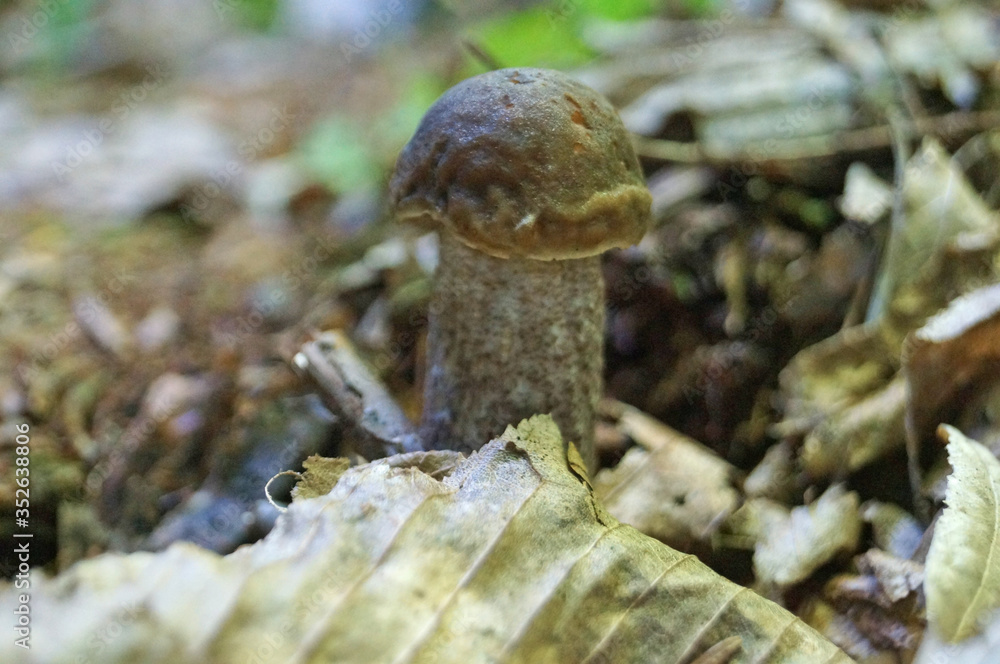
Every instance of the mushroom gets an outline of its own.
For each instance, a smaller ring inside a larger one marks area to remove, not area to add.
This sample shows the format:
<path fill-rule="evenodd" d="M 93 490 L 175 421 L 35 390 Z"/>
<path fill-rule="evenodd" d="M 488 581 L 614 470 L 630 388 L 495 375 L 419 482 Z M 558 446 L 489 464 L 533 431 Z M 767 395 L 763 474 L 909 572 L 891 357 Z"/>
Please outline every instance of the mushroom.
<path fill-rule="evenodd" d="M 528 68 L 496 70 L 465 80 L 444 93 L 428 111 L 398 159 L 389 190 L 397 218 L 439 230 L 439 258 L 429 313 L 428 362 L 420 435 L 428 448 L 473 451 L 503 432 L 506 426 L 538 413 L 551 413 L 566 441 L 574 441 L 591 471 L 594 467 L 593 436 L 596 404 L 602 392 L 604 311 L 604 288 L 599 254 L 609 248 L 632 246 L 643 236 L 650 217 L 651 200 L 629 136 L 613 106 L 598 93 L 556 71 Z"/>

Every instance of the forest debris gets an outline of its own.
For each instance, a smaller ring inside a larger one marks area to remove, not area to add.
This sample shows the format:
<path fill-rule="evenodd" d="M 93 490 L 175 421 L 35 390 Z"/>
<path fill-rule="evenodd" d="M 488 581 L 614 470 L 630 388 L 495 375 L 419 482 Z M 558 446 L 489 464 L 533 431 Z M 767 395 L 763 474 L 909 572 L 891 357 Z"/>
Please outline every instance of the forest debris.
<path fill-rule="evenodd" d="M 906 335 L 947 304 L 949 299 L 1000 278 L 993 259 L 1000 250 L 1000 216 L 988 208 L 955 162 L 934 139 L 925 139 L 921 148 L 906 164 L 903 191 L 906 209 L 905 224 L 900 228 L 893 228 L 887 245 L 886 254 L 869 311 L 869 321 L 879 321 L 894 346 L 900 343 Z"/>
<path fill-rule="evenodd" d="M 817 598 L 812 598 L 804 608 L 802 614 L 804 620 L 858 661 L 864 664 L 901 664 L 895 654 L 881 649 L 871 642 L 868 638 L 847 615 L 838 611 L 829 603 Z"/>
<path fill-rule="evenodd" d="M 688 548 L 692 542 L 706 541 L 739 504 L 739 493 L 732 485 L 738 474 L 736 469 L 709 449 L 636 409 L 617 402 L 604 402 L 603 410 L 618 412 L 618 428 L 637 442 L 638 446 L 629 449 L 616 467 L 600 471 L 593 480 L 594 490 L 612 515 L 648 535 L 679 548 Z"/>
<path fill-rule="evenodd" d="M 984 626 L 982 633 L 957 643 L 950 643 L 943 639 L 932 629 L 926 630 L 913 664 L 938 664 L 942 662 L 968 664 L 995 664 L 997 651 L 1000 651 L 1000 611 L 995 611 L 983 621 Z"/>
<path fill-rule="evenodd" d="M 1000 367 L 1000 283 L 978 289 L 954 300 L 943 310 L 907 338 L 904 367 L 909 397 L 906 410 L 907 433 L 912 466 L 915 473 L 919 466 L 921 445 L 929 439 L 939 423 L 953 420 L 959 412 L 982 404 L 958 397 L 971 391 L 984 392 L 997 382 L 997 372 Z"/>
<path fill-rule="evenodd" d="M 235 418 L 229 435 L 210 460 L 210 467 L 198 490 L 188 496 L 166 515 L 145 542 L 145 549 L 159 550 L 178 540 L 190 541 L 216 552 L 226 553 L 268 531 L 279 512 L 265 501 L 265 488 L 269 479 L 277 473 L 297 467 L 309 456 L 328 452 L 329 439 L 336 425 L 335 419 L 314 393 L 298 396 L 285 396 L 254 403 L 244 416 Z"/>
<path fill-rule="evenodd" d="M 134 220 L 154 209 L 179 199 L 184 200 L 183 207 L 200 217 L 210 218 L 223 200 L 232 195 L 233 166 L 240 172 L 244 166 L 234 159 L 237 152 L 197 102 L 172 107 L 140 105 L 128 112 L 109 112 L 103 116 L 85 116 L 70 120 L 31 121 L 10 136 L 0 131 L 0 143 L 10 154 L 6 163 L 0 165 L 0 176 L 13 178 L 20 185 L 17 193 L 27 200 L 40 202 L 46 207 L 102 223 Z M 162 65 L 150 66 L 141 85 L 144 98 L 167 83 L 169 74 Z"/>
<path fill-rule="evenodd" d="M 847 609 L 862 604 L 870 604 L 887 612 L 894 611 L 901 617 L 912 618 L 914 622 L 922 622 L 923 601 L 922 590 L 924 579 L 924 566 L 920 563 L 898 558 L 876 549 L 871 549 L 854 559 L 858 574 L 842 574 L 835 577 L 827 584 L 824 594 L 840 607 Z M 898 605 L 908 598 L 912 600 L 904 607 Z"/>
<path fill-rule="evenodd" d="M 123 357 L 131 344 L 131 338 L 124 325 L 109 307 L 98 298 L 92 295 L 84 295 L 74 299 L 72 306 L 75 318 L 80 326 L 91 340 L 100 348 L 114 355 L 119 358 Z"/>
<path fill-rule="evenodd" d="M 143 501 L 130 494 L 133 488 L 143 492 L 153 490 L 152 482 L 142 482 L 137 487 L 133 476 L 146 474 L 156 463 L 164 464 L 179 457 L 187 457 L 189 451 L 183 442 L 195 446 L 194 437 L 204 430 L 210 419 L 209 412 L 215 403 L 222 386 L 213 374 L 186 375 L 174 372 L 165 372 L 151 382 L 145 391 L 139 412 L 132 418 L 124 431 L 120 432 L 106 458 L 91 471 L 93 484 L 100 487 L 101 516 L 109 523 L 132 522 Z"/>
<path fill-rule="evenodd" d="M 113 379 L 110 371 L 101 369 L 96 371 L 68 388 L 61 403 L 61 415 L 67 433 L 76 452 L 83 459 L 93 462 L 98 452 L 97 445 L 90 434 L 89 422 L 96 405 Z"/>
<path fill-rule="evenodd" d="M 898 360 L 877 329 L 870 326 L 859 326 L 846 329 L 799 352 L 780 373 L 784 419 L 773 427 L 774 435 L 785 436 L 802 435 L 831 416 L 863 401 L 867 396 L 885 388 L 890 382 L 898 367 Z"/>
<path fill-rule="evenodd" d="M 988 622 L 990 614 L 1000 609 L 1000 462 L 984 447 L 949 425 L 941 425 L 940 435 L 948 441 L 949 462 L 954 470 L 948 479 L 945 510 L 937 521 L 926 563 L 926 592 L 929 627 L 946 641 L 955 643 L 981 632 Z"/>
<path fill-rule="evenodd" d="M 896 557 L 876 549 L 870 549 L 855 560 L 861 574 L 869 574 L 878 580 L 881 591 L 890 602 L 895 603 L 921 590 L 924 582 L 924 566 L 919 563 Z"/>
<path fill-rule="evenodd" d="M 923 536 L 923 527 L 911 514 L 895 504 L 873 500 L 869 500 L 861 505 L 861 515 L 864 521 L 872 526 L 874 544 L 879 548 L 899 558 L 910 559 L 918 549 Z"/>
<path fill-rule="evenodd" d="M 1000 58 L 1000 44 L 996 26 L 992 24 L 992 14 L 986 9 L 970 3 L 940 5 L 935 13 L 897 22 L 893 29 L 884 33 L 885 50 L 897 71 L 913 74 L 926 87 L 938 85 L 955 105 L 968 110 L 979 96 L 979 84 L 973 71 L 987 69 Z"/>
<path fill-rule="evenodd" d="M 926 140 L 920 152 L 907 164 L 904 189 L 908 222 L 903 229 L 894 229 L 876 293 L 870 306 L 870 323 L 845 330 L 800 352 L 780 374 L 785 418 L 771 429 L 778 436 L 805 436 L 801 459 L 804 468 L 816 478 L 854 471 L 908 442 L 911 460 L 911 477 L 915 487 L 919 438 L 933 428 L 958 387 L 965 385 L 974 362 L 964 372 L 952 366 L 957 359 L 947 355 L 948 363 L 928 372 L 929 397 L 921 396 L 922 387 L 897 372 L 902 361 L 904 337 L 955 296 L 1000 278 L 1000 264 L 994 260 L 1000 250 L 1000 219 L 987 208 L 949 156 L 934 141 Z M 906 409 L 927 417 L 904 427 Z M 918 400 L 907 405 L 908 394 L 913 394 Z M 942 377 L 941 372 L 955 370 L 951 377 Z M 928 357 L 927 345 L 918 360 Z M 986 306 L 990 296 L 976 306 Z M 976 354 L 975 362 L 986 359 Z"/>
<path fill-rule="evenodd" d="M 358 355 L 346 335 L 339 331 L 326 331 L 304 346 L 293 361 L 299 369 L 309 374 L 323 390 L 326 402 L 348 429 L 349 442 L 365 459 L 376 459 L 402 452 L 421 451 L 421 445 L 412 424 L 386 389 Z"/>
<path fill-rule="evenodd" d="M 765 531 L 772 524 L 781 522 L 787 518 L 789 511 L 787 506 L 769 498 L 755 497 L 747 500 L 722 524 L 713 542 L 720 547 L 734 548 L 748 550 L 753 550 L 765 536 Z"/>
<path fill-rule="evenodd" d="M 906 393 L 906 384 L 901 376 L 897 376 L 885 386 L 860 401 L 834 413 L 811 430 L 805 437 L 800 454 L 801 467 L 813 478 L 840 477 L 855 471 L 905 446 L 904 415 Z"/>
<path fill-rule="evenodd" d="M 861 521 L 858 513 L 859 501 L 856 493 L 846 491 L 842 484 L 832 486 L 811 505 L 796 507 L 777 518 L 773 511 L 766 517 L 754 553 L 754 568 L 758 582 L 783 588 L 807 579 L 817 568 L 839 555 L 856 551 L 861 530 Z"/>
<path fill-rule="evenodd" d="M 756 146 L 759 154 L 769 157 L 768 148 L 778 135 L 784 141 L 791 142 L 798 138 L 833 135 L 850 125 L 853 107 L 848 97 L 852 92 L 847 75 L 838 65 L 825 65 L 815 76 L 810 72 L 789 72 L 789 76 L 805 76 L 812 79 L 812 98 L 794 100 L 795 103 L 742 111 L 733 115 L 713 115 L 698 123 L 702 140 L 700 147 L 707 155 L 718 156 L 737 153 L 748 146 Z"/>
<path fill-rule="evenodd" d="M 101 662 L 238 662 L 254 656 L 259 662 L 326 661 L 582 661 L 590 657 L 618 662 L 681 662 L 737 634 L 748 661 L 768 659 L 788 664 L 849 663 L 849 658 L 785 610 L 713 573 L 694 557 L 683 555 L 615 521 L 569 471 L 558 431 L 550 417 L 537 415 L 482 448 L 441 482 L 411 468 L 393 468 L 386 459 L 348 470 L 329 495 L 294 503 L 267 538 L 224 557 L 181 543 L 160 554 L 104 555 L 77 565 L 58 579 L 32 578 L 33 639 L 31 651 L 17 653 L 17 660 L 29 664 L 71 655 L 95 655 L 93 635 L 113 623 L 117 637 L 99 642 Z M 17 601 L 15 590 L 0 593 L 0 611 L 9 612 Z M 0 658 L 14 658 L 12 639 L 0 643 Z"/>
<path fill-rule="evenodd" d="M 718 21 L 678 20 L 653 18 L 625 23 L 614 21 L 595 23 L 583 36 L 597 49 L 613 55 L 624 56 L 599 60 L 580 73 L 580 80 L 608 95 L 608 86 L 624 85 L 632 74 L 648 77 L 661 76 L 676 76 L 700 67 L 716 69 L 743 65 L 750 59 L 756 61 L 793 59 L 816 48 L 816 41 L 810 35 L 781 22 L 772 21 L 755 23 L 733 20 L 726 30 L 719 30 Z M 641 53 L 644 57 L 634 58 L 635 53 Z"/>
<path fill-rule="evenodd" d="M 654 136 L 672 115 L 684 111 L 700 118 L 722 117 L 728 113 L 731 119 L 743 118 L 749 120 L 755 115 L 767 121 L 748 122 L 746 134 L 730 134 L 725 144 L 734 144 L 739 139 L 750 141 L 770 137 L 797 135 L 828 132 L 844 126 L 840 117 L 834 124 L 802 127 L 788 120 L 801 108 L 806 108 L 817 99 L 834 107 L 850 98 L 854 90 L 849 74 L 842 66 L 818 56 L 809 56 L 787 60 L 746 63 L 738 69 L 702 70 L 679 79 L 660 83 L 621 110 L 622 118 L 629 130 L 644 136 Z M 735 129 L 739 124 L 726 124 Z M 814 115 L 808 111 L 803 117 Z"/>
<path fill-rule="evenodd" d="M 821 38 L 837 59 L 850 67 L 859 77 L 866 87 L 866 92 L 881 85 L 889 73 L 889 67 L 881 49 L 858 15 L 849 11 L 839 3 L 831 0 L 790 0 L 783 4 L 782 12 L 789 20 Z"/>
<path fill-rule="evenodd" d="M 154 352 L 164 347 L 176 339 L 181 330 L 182 320 L 173 308 L 165 306 L 159 306 L 154 308 L 135 326 L 134 335 L 138 347 L 144 352 Z"/>
<path fill-rule="evenodd" d="M 788 441 L 780 441 L 767 449 L 763 458 L 744 480 L 743 489 L 748 497 L 758 497 L 769 498 L 779 502 L 790 503 L 795 499 L 798 492 L 796 482 L 797 467 L 795 463 L 795 451 Z"/>
<path fill-rule="evenodd" d="M 892 189 L 882 180 L 876 176 L 870 167 L 863 162 L 855 162 L 849 166 L 845 177 L 844 192 L 839 202 L 839 209 L 845 218 L 871 225 L 879 221 L 891 210 L 892 202 Z"/>
<path fill-rule="evenodd" d="M 350 466 L 349 460 L 342 457 L 332 458 L 313 455 L 303 463 L 305 469 L 291 494 L 294 500 L 303 500 L 325 495 L 331 491 Z M 413 468 L 435 479 L 441 480 L 452 474 L 457 467 L 466 457 L 462 453 L 449 450 L 432 450 L 424 452 L 411 452 L 388 457 L 384 460 L 393 468 Z"/>
<path fill-rule="evenodd" d="M 292 499 L 301 500 L 322 496 L 329 493 L 350 466 L 349 460 L 343 457 L 327 458 L 311 454 L 303 463 L 304 470 L 300 479 L 292 490 Z"/>
<path fill-rule="evenodd" d="M 652 196 L 652 215 L 654 223 L 672 221 L 670 213 L 694 201 L 711 190 L 717 178 L 712 170 L 702 166 L 664 167 L 647 177 L 647 186 Z"/>

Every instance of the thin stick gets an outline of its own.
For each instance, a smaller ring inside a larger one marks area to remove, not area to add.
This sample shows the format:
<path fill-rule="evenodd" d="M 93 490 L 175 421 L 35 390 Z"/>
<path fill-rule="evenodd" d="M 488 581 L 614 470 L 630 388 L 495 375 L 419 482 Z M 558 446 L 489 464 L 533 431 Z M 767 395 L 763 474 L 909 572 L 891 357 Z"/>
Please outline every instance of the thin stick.
<path fill-rule="evenodd" d="M 893 142 L 893 129 L 889 124 L 885 124 L 833 134 L 792 139 L 776 139 L 749 145 L 738 151 L 707 150 L 701 143 L 669 141 L 635 136 L 634 140 L 637 153 L 642 157 L 685 163 L 706 163 L 722 165 L 768 161 L 789 161 L 818 158 L 891 146 Z M 911 136 L 931 135 L 945 140 L 972 133 L 983 131 L 1000 126 L 1000 111 L 983 111 L 974 113 L 957 112 L 910 121 L 902 120 L 901 130 Z"/>

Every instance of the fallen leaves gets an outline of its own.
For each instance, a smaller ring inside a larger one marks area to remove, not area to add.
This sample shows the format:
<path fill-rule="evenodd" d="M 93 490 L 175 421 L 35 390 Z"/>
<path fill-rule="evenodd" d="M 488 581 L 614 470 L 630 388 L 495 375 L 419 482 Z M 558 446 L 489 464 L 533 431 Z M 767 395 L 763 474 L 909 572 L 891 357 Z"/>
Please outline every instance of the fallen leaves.
<path fill-rule="evenodd" d="M 937 522 L 926 563 L 927 582 L 926 589 L 929 624 L 947 641 L 960 641 L 976 633 L 982 628 L 987 615 L 1000 607 L 1000 462 L 982 445 L 966 437 L 952 427 L 942 424 L 941 433 L 948 441 L 949 460 L 954 470 L 948 481 L 946 500 L 947 506 Z"/>
<path fill-rule="evenodd" d="M 293 503 L 267 538 L 224 557 L 181 543 L 160 554 L 106 555 L 79 564 L 56 579 L 41 579 L 32 596 L 36 639 L 24 662 L 53 661 L 68 654 L 99 657 L 101 662 L 365 662 L 774 662 L 811 664 L 852 660 L 787 611 L 714 573 L 692 556 L 681 554 L 615 520 L 571 471 L 557 428 L 548 416 L 536 416 L 507 431 L 439 480 L 393 457 L 346 470 L 329 494 Z M 95 646 L 92 639 L 112 624 L 116 635 Z M 838 506 L 848 494 L 834 492 L 822 505 Z M 10 589 L 0 596 L 3 611 L 17 600 Z M 419 455 L 404 455 L 434 468 L 442 464 Z M 0 645 L 0 657 L 12 657 L 10 641 Z"/>
<path fill-rule="evenodd" d="M 602 470 L 594 479 L 594 491 L 612 515 L 646 534 L 678 548 L 687 549 L 693 541 L 707 541 L 724 519 L 739 506 L 740 496 L 733 484 L 739 473 L 735 468 L 706 447 L 634 408 L 616 402 L 612 408 L 618 412 L 617 427 L 640 444 L 630 449 L 615 468 Z"/>
<path fill-rule="evenodd" d="M 857 494 L 847 491 L 840 485 L 834 485 L 810 505 L 797 507 L 784 512 L 774 510 L 763 512 L 762 526 L 754 555 L 754 567 L 759 583 L 781 587 L 786 587 L 804 580 L 822 565 L 840 554 L 853 552 L 857 547 L 861 529 L 861 521 L 858 511 L 859 503 Z"/>

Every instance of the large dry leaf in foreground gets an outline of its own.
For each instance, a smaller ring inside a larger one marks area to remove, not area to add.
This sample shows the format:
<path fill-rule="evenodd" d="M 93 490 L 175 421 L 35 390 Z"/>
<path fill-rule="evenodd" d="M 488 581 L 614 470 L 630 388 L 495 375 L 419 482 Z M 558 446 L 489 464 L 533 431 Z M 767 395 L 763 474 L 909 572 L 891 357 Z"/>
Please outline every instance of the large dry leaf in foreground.
<path fill-rule="evenodd" d="M 390 458 L 348 470 L 329 495 L 294 503 L 267 539 L 223 557 L 181 543 L 160 554 L 106 555 L 80 564 L 55 580 L 42 580 L 32 589 L 33 649 L 24 652 L 6 639 L 0 645 L 0 662 L 282 662 L 615 662 L 687 662 L 725 639 L 727 653 L 738 636 L 742 646 L 731 662 L 823 663 L 853 661 L 793 615 L 748 590 L 719 577 L 692 556 L 683 555 L 611 518 L 569 467 L 558 432 L 550 418 L 539 416 L 510 429 L 439 481 L 413 467 L 394 466 Z M 10 587 L 0 597 L 0 610 L 10 615 L 16 600 Z"/>
<path fill-rule="evenodd" d="M 942 425 L 942 429 L 948 440 L 948 457 L 953 470 L 947 481 L 946 507 L 937 522 L 926 562 L 926 592 L 929 626 L 948 642 L 960 641 L 978 632 L 990 612 L 1000 608 L 1000 463 L 987 448 L 963 435 L 953 427 Z"/>

